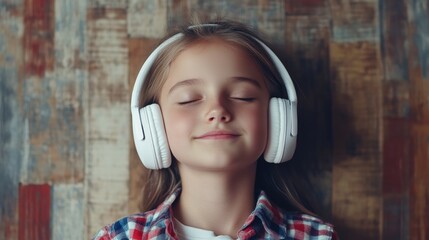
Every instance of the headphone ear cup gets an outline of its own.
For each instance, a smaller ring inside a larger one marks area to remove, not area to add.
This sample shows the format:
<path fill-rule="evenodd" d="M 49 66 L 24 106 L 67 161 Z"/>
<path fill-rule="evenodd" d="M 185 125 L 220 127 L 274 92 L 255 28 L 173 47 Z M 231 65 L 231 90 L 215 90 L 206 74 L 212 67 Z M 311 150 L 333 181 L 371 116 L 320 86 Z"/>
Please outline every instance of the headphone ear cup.
<path fill-rule="evenodd" d="M 287 161 L 291 159 L 295 150 L 296 144 L 296 135 L 292 135 L 292 122 L 296 116 L 292 116 L 295 111 L 291 111 L 291 105 L 289 100 L 280 98 L 271 98 L 269 106 L 269 126 L 268 141 L 266 149 L 264 153 L 264 158 L 267 162 L 274 163 L 279 163 Z"/>
<path fill-rule="evenodd" d="M 168 168 L 171 164 L 171 155 L 165 131 L 162 115 L 160 108 L 158 104 L 151 104 L 139 110 L 140 118 L 144 136 L 142 140 L 135 139 L 137 151 L 139 155 L 140 159 L 145 166 L 150 169 L 157 169 Z"/>

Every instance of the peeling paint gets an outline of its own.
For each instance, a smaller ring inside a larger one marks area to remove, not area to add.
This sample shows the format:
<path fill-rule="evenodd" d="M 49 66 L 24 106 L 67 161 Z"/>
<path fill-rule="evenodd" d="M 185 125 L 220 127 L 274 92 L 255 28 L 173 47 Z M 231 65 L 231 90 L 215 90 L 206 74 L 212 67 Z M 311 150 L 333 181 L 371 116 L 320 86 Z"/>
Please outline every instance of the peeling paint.
<path fill-rule="evenodd" d="M 129 2 L 127 14 L 128 19 L 127 24 L 128 33 L 130 37 L 160 38 L 163 38 L 167 31 L 167 14 L 166 1 L 160 0 L 130 0 Z"/>
<path fill-rule="evenodd" d="M 57 184 L 52 186 L 52 216 L 51 220 L 52 224 L 52 239 L 60 239 L 64 240 L 69 239 L 86 239 L 84 236 L 84 216 L 85 202 L 84 197 L 83 184 Z"/>
<path fill-rule="evenodd" d="M 37 185 L 32 184 L 28 185 L 20 185 L 19 190 L 19 240 L 34 239 L 44 239 L 48 240 L 51 239 L 50 233 L 51 201 L 51 190 L 49 185 L 45 184 Z"/>

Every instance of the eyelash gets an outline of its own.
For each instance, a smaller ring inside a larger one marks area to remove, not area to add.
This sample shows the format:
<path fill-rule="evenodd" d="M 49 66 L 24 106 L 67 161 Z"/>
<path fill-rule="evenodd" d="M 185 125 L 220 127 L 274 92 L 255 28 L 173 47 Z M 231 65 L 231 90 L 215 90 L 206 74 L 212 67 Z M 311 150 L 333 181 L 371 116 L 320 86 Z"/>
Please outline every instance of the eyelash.
<path fill-rule="evenodd" d="M 256 100 L 256 98 L 246 98 L 236 97 L 232 97 L 231 99 L 240 101 L 245 102 L 252 102 Z M 199 101 L 197 100 L 191 100 L 187 101 L 179 102 L 176 104 L 181 105 L 185 105 L 193 103 Z"/>
<path fill-rule="evenodd" d="M 255 98 L 241 98 L 233 97 L 235 98 L 231 98 L 233 99 L 246 102 L 251 102 L 255 100 Z"/>
<path fill-rule="evenodd" d="M 192 103 L 197 101 L 199 100 L 190 100 L 188 101 L 178 102 L 178 105 L 184 105 Z"/>

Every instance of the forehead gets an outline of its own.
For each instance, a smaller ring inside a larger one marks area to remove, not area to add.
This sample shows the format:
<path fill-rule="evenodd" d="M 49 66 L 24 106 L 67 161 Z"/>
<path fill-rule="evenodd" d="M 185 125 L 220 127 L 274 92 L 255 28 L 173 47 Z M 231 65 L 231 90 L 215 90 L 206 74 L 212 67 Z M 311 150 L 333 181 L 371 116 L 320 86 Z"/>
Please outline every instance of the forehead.
<path fill-rule="evenodd" d="M 220 75 L 225 74 L 236 74 L 253 75 L 259 78 L 262 74 L 261 68 L 257 63 L 257 61 L 254 56 L 250 51 L 235 43 L 216 38 L 210 38 L 208 39 L 202 39 L 192 43 L 181 50 L 170 64 L 168 78 L 175 78 L 179 74 L 197 75 L 202 74 L 206 71 L 215 69 L 223 71 L 215 73 Z"/>

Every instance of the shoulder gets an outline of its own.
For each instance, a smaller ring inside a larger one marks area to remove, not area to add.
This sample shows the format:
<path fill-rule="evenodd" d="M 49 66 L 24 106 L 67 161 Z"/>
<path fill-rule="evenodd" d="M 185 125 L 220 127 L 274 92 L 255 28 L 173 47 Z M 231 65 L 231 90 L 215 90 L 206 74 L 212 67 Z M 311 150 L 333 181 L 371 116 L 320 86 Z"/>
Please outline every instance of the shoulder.
<path fill-rule="evenodd" d="M 174 232 L 172 230 L 172 211 L 171 206 L 179 194 L 181 189 L 178 189 L 173 193 L 161 204 L 155 209 L 149 211 L 128 216 L 121 219 L 103 228 L 97 233 L 93 239 L 99 240 L 116 239 L 143 239 L 154 238 L 163 239 L 168 238 L 162 236 L 174 236 Z"/>
<path fill-rule="evenodd" d="M 122 218 L 111 224 L 104 227 L 95 235 L 93 239 L 97 240 L 118 239 L 142 239 L 143 235 L 148 232 L 149 229 L 152 224 L 154 217 L 155 210 L 146 212 L 130 215 L 126 217 Z"/>
<path fill-rule="evenodd" d="M 319 239 L 337 239 L 334 229 L 333 225 L 311 215 L 294 212 L 283 212 L 284 219 L 284 223 L 287 229 L 288 235 L 294 239 L 304 239 L 317 237 Z"/>

